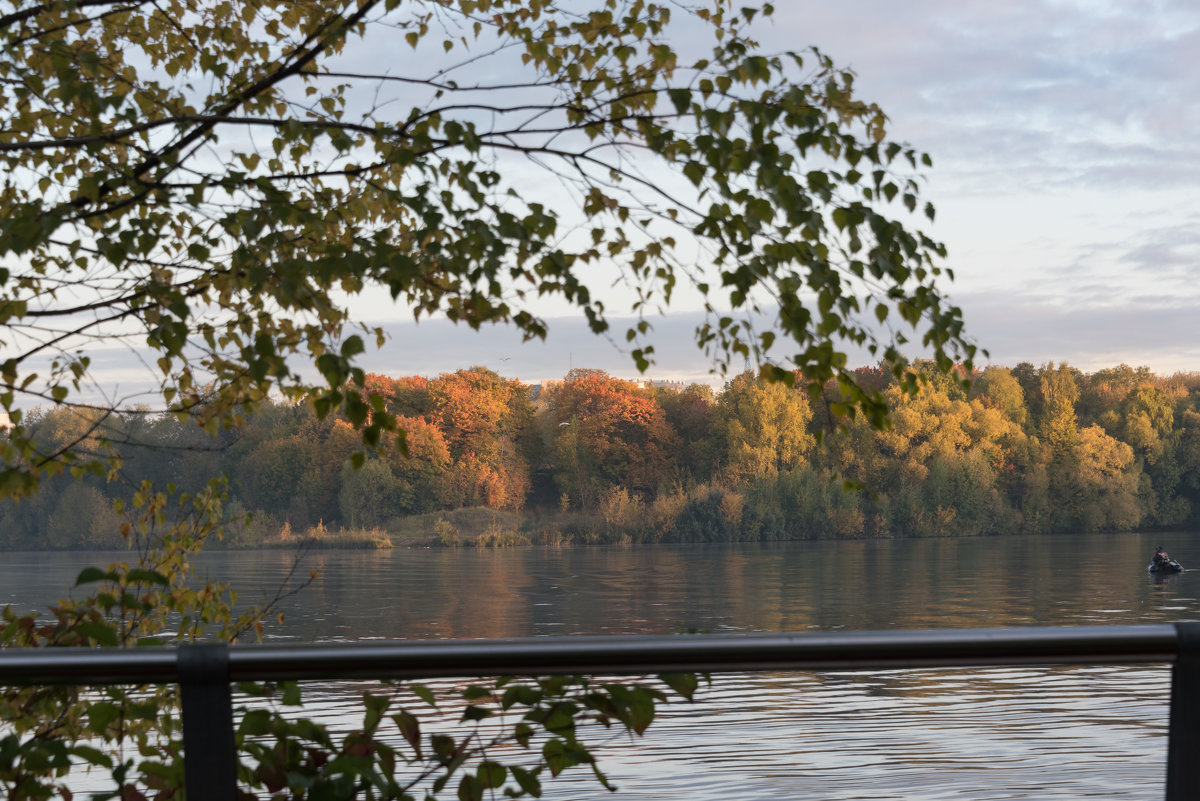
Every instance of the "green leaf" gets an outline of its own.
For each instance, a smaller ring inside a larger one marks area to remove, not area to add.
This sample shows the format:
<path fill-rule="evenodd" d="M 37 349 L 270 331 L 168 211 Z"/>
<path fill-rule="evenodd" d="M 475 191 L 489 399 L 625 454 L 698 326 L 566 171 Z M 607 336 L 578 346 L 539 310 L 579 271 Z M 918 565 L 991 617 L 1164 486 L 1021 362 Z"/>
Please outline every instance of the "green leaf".
<path fill-rule="evenodd" d="M 119 644 L 118 636 L 114 629 L 108 624 L 96 622 L 80 622 L 73 627 L 75 631 L 92 640 L 101 646 L 114 647 Z"/>
<path fill-rule="evenodd" d="M 457 796 L 460 801 L 482 801 L 483 797 L 483 787 L 477 777 L 468 774 L 462 777 L 459 784 L 457 792 Z"/>
<path fill-rule="evenodd" d="M 485 760 L 477 766 L 476 774 L 480 783 L 484 789 L 493 789 L 501 787 L 504 783 L 507 775 L 507 770 L 505 766 L 497 761 Z"/>
<path fill-rule="evenodd" d="M 103 735 L 110 724 L 120 716 L 120 710 L 116 704 L 106 701 L 101 701 L 88 705 L 87 712 L 90 730 L 98 735 Z"/>
<path fill-rule="evenodd" d="M 243 736 L 258 737 L 268 734 L 271 728 L 271 714 L 268 710 L 259 709 L 249 711 L 245 714 L 238 728 L 238 733 Z"/>
<path fill-rule="evenodd" d="M 653 721 L 655 714 L 655 694 L 646 687 L 634 686 L 610 685 L 607 689 L 613 698 L 614 702 L 621 711 L 620 718 L 629 730 L 637 734 L 643 734 Z"/>
<path fill-rule="evenodd" d="M 668 95 L 678 114 L 684 114 L 690 107 L 692 94 L 689 90 L 680 88 L 668 89 Z"/>
<path fill-rule="evenodd" d="M 541 784 L 536 771 L 532 771 L 518 766 L 510 766 L 509 770 L 513 778 L 524 793 L 536 798 L 541 798 Z"/>
<path fill-rule="evenodd" d="M 657 677 L 683 697 L 689 701 L 693 700 L 693 695 L 699 684 L 697 675 L 693 673 L 663 673 Z"/>
<path fill-rule="evenodd" d="M 364 719 L 364 729 L 369 732 L 374 731 L 377 727 L 389 705 L 391 699 L 386 695 L 377 695 L 369 692 L 363 693 L 363 702 L 366 709 L 366 713 Z"/>
<path fill-rule="evenodd" d="M 418 758 L 422 758 L 420 725 L 418 719 L 406 711 L 402 710 L 391 717 L 398 727 L 403 737 L 415 751 Z"/>
<path fill-rule="evenodd" d="M 73 745 L 69 751 L 72 755 L 81 759 L 88 764 L 100 767 L 111 768 L 113 763 L 111 757 L 98 749 L 90 746 L 82 745 Z M 103 726 L 92 730 L 101 733 L 105 730 Z"/>
<path fill-rule="evenodd" d="M 450 765 L 457 757 L 455 740 L 451 736 L 440 734 L 430 735 L 430 746 L 437 761 L 444 766 Z"/>
<path fill-rule="evenodd" d="M 593 758 L 586 748 L 576 743 L 569 743 L 556 738 L 547 741 L 543 746 L 542 755 L 552 775 L 556 777 L 567 768 L 592 762 Z"/>
<path fill-rule="evenodd" d="M 515 705 L 532 706 L 540 702 L 544 696 L 540 689 L 526 685 L 514 685 L 506 689 L 501 700 L 501 707 L 506 710 Z"/>
<path fill-rule="evenodd" d="M 163 586 L 168 586 L 170 582 L 168 577 L 156 571 L 135 568 L 126 573 L 126 582 L 133 583 L 151 584 Z"/>
<path fill-rule="evenodd" d="M 580 709 L 573 703 L 561 701 L 544 708 L 535 708 L 526 714 L 525 719 L 541 724 L 548 731 L 554 733 L 572 735 L 576 725 L 576 715 Z"/>
<path fill-rule="evenodd" d="M 490 696 L 492 691 L 489 688 L 478 685 L 469 685 L 462 693 L 462 697 L 468 701 L 473 701 Z"/>
<path fill-rule="evenodd" d="M 417 683 L 408 683 L 408 688 L 429 706 L 436 708 L 437 704 L 433 694 L 427 686 Z"/>
<path fill-rule="evenodd" d="M 526 723 L 517 723 L 514 729 L 514 739 L 523 747 L 528 749 L 534 732 L 533 728 Z"/>
<path fill-rule="evenodd" d="M 115 573 L 104 571 L 94 567 L 89 567 L 83 569 L 78 575 L 74 586 L 78 587 L 84 584 L 105 581 L 115 582 L 119 579 Z"/>
<path fill-rule="evenodd" d="M 281 685 L 282 692 L 281 703 L 286 706 L 298 706 L 302 705 L 301 690 L 300 685 L 296 682 L 286 682 Z"/>
<path fill-rule="evenodd" d="M 831 217 L 835 225 L 840 231 L 844 231 L 850 223 L 850 216 L 847 209 L 840 207 L 833 210 Z"/>
<path fill-rule="evenodd" d="M 463 712 L 460 722 L 472 721 L 473 722 L 482 720 L 492 716 L 493 712 L 488 709 L 474 705 L 468 705 Z"/>

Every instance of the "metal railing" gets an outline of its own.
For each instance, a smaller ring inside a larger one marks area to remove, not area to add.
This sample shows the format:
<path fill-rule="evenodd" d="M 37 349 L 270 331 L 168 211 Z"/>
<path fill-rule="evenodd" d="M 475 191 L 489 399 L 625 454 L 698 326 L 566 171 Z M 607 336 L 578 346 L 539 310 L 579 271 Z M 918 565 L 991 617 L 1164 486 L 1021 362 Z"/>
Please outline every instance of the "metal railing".
<path fill-rule="evenodd" d="M 616 674 L 687 671 L 710 672 L 786 670 L 821 671 L 1017 665 L 1068 665 L 1172 663 L 1172 680 L 1166 801 L 1200 801 L 1200 623 L 1121 626 L 689 636 L 615 636 L 267 646 L 184 645 L 174 649 L 0 649 L 0 685 L 76 684 L 80 685 L 178 683 L 181 687 L 187 793 L 192 800 L 233 801 L 236 795 L 236 760 L 231 683 L 246 681 L 461 677 L 595 673 Z"/>

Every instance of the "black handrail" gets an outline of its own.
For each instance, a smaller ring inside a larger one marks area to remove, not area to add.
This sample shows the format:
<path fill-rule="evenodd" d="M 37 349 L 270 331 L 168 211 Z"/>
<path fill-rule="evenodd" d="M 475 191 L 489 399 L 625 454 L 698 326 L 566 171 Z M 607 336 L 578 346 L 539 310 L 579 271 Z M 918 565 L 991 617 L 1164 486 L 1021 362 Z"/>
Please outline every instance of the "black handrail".
<path fill-rule="evenodd" d="M 1159 625 L 780 634 L 580 637 L 238 646 L 212 644 L 156 649 L 0 649 L 0 685 L 181 683 L 189 797 L 223 801 L 235 798 L 231 681 L 462 677 L 517 674 L 537 675 L 585 673 L 628 674 L 677 671 L 716 672 L 779 670 L 861 670 L 1043 664 L 1079 665 L 1145 663 L 1174 663 L 1166 801 L 1200 801 L 1200 622 Z"/>

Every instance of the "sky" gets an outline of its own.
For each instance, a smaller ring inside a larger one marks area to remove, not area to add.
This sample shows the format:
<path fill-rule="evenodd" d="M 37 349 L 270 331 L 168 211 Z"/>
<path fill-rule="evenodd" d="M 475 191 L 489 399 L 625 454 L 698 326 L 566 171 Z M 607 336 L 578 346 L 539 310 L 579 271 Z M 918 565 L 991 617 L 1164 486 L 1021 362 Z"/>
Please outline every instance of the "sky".
<path fill-rule="evenodd" d="M 937 206 L 937 221 L 926 229 L 947 245 L 956 280 L 945 287 L 952 301 L 963 309 L 969 337 L 991 354 L 984 364 L 1066 362 L 1087 371 L 1123 363 L 1148 366 L 1160 374 L 1200 370 L 1200 88 L 1200 4 L 1192 0 L 1088 2 L 941 0 L 842 0 L 822 3 L 778 0 L 773 20 L 752 29 L 766 51 L 799 50 L 813 45 L 857 73 L 856 90 L 889 113 L 892 136 L 934 156 L 922 195 Z M 572 367 L 597 367 L 626 378 L 637 373 L 618 343 L 594 337 L 577 318 L 552 318 L 548 342 L 523 344 L 507 329 L 487 329 L 478 335 L 437 320 L 419 324 L 387 322 L 394 339 L 367 364 L 379 372 L 432 375 L 478 363 L 530 383 L 561 376 Z M 649 377 L 707 381 L 712 364 L 690 343 L 696 312 L 685 308 L 654 323 L 658 358 Z"/>
<path fill-rule="evenodd" d="M 776 0 L 774 18 L 758 21 L 750 31 L 768 53 L 818 47 L 840 66 L 854 69 L 859 97 L 879 104 L 890 117 L 890 136 L 934 157 L 921 193 L 937 207 L 936 222 L 917 221 L 921 228 L 946 245 L 956 280 L 941 287 L 963 311 L 968 338 L 989 352 L 979 365 L 1063 362 L 1089 372 L 1123 363 L 1149 367 L 1157 373 L 1200 372 L 1200 83 L 1200 3 L 1195 0 L 1096 2 L 945 0 Z M 530 384 L 563 377 L 571 368 L 598 368 L 625 379 L 638 374 L 620 334 L 628 326 L 610 306 L 614 338 L 598 337 L 562 302 L 537 308 L 550 325 L 547 342 L 523 342 L 511 327 L 489 327 L 478 333 L 436 318 L 411 323 L 411 312 L 376 292 L 354 304 L 359 320 L 383 326 L 391 337 L 384 347 L 363 357 L 365 369 L 386 374 L 431 376 L 479 364 Z M 664 318 L 652 319 L 656 361 L 644 377 L 722 385 L 713 363 L 693 342 L 700 305 L 684 296 Z M 140 397 L 156 372 L 142 348 L 121 345 L 92 352 L 94 371 L 113 397 Z M 369 72 L 385 69 L 423 75 L 432 68 L 386 30 L 382 48 L 352 47 L 346 57 Z M 677 46 L 691 57 L 704 42 L 689 40 L 686 24 Z M 872 364 L 866 352 L 848 350 L 851 365 Z M 538 179 L 514 172 L 519 183 Z M 405 97 L 404 109 L 422 100 Z"/>

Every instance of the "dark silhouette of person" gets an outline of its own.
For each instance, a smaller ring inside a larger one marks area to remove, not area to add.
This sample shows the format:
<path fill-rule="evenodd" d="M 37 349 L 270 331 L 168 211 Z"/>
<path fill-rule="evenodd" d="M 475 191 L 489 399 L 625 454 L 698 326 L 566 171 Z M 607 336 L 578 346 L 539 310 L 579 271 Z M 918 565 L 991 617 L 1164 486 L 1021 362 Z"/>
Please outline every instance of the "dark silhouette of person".
<path fill-rule="evenodd" d="M 1169 556 L 1162 546 L 1157 546 L 1154 554 L 1152 558 L 1152 564 L 1156 566 L 1170 562 L 1170 558 Z"/>

